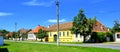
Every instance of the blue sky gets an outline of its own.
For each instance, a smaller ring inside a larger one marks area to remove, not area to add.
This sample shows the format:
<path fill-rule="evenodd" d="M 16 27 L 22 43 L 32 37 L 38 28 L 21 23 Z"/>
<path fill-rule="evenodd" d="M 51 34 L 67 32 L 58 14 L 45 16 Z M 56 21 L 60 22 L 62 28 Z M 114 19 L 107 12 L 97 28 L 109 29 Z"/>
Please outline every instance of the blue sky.
<path fill-rule="evenodd" d="M 47 27 L 48 25 L 55 24 L 56 22 L 56 13 L 55 15 L 56 11 L 55 0 L 0 0 L 0 29 L 5 29 L 10 31 L 14 31 L 15 27 L 14 23 L 16 22 L 17 24 L 17 29 L 23 28 L 30 29 L 35 28 L 38 24 L 42 26 L 46 26 Z M 120 4 L 120 0 L 59 0 L 60 4 L 60 22 L 68 22 L 72 21 L 74 16 L 76 16 L 80 8 L 83 8 L 84 10 L 85 15 L 89 18 L 92 17 L 96 16 L 98 21 L 99 21 L 105 25 L 105 26 L 109 27 L 113 27 L 114 23 L 112 22 L 116 19 L 118 19 L 120 22 L 120 6 L 119 8 Z"/>

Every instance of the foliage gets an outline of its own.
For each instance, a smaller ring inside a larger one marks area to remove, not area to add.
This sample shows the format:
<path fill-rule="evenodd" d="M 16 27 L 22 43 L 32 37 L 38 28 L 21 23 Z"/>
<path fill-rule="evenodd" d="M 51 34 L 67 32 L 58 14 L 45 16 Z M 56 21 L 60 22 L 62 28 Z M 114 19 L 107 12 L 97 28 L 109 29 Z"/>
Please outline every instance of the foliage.
<path fill-rule="evenodd" d="M 10 32 L 4 29 L 2 30 L 0 30 L 0 32 L 6 40 L 8 37 L 8 35 L 6 35 Z"/>
<path fill-rule="evenodd" d="M 114 23 L 114 25 L 112 29 L 112 33 L 119 32 L 120 32 L 120 24 L 118 20 L 115 20 Z"/>
<path fill-rule="evenodd" d="M 36 35 L 37 38 L 41 39 L 41 42 L 43 38 L 47 36 L 47 32 L 44 30 L 40 29 Z"/>
<path fill-rule="evenodd" d="M 32 30 L 30 29 L 28 30 L 25 31 L 27 32 L 19 32 L 22 30 L 18 30 L 17 32 L 19 37 L 19 41 L 21 37 L 23 39 L 21 40 L 27 39 L 28 35 L 28 31 L 29 32 Z"/>
<path fill-rule="evenodd" d="M 101 42 L 105 42 L 106 40 L 106 33 L 102 32 L 92 32 L 91 38 L 91 42 L 98 42 L 96 43 Z"/>
<path fill-rule="evenodd" d="M 96 18 L 93 19 L 89 18 L 88 20 L 84 14 L 82 9 L 81 8 L 77 16 L 74 17 L 72 29 L 71 28 L 72 33 L 77 34 L 75 35 L 79 34 L 84 36 L 84 42 L 86 42 L 86 37 L 91 34 L 93 26 L 93 25 L 96 21 Z"/>
<path fill-rule="evenodd" d="M 112 36 L 115 35 L 111 32 L 106 32 L 106 36 L 110 38 L 110 41 L 114 41 L 114 37 Z"/>
<path fill-rule="evenodd" d="M 108 41 L 114 41 L 113 34 L 114 33 L 108 32 L 93 32 L 91 36 L 92 43 L 93 42 L 106 42 L 107 41 L 107 37 L 111 39 Z"/>
<path fill-rule="evenodd" d="M 16 42 L 16 37 L 17 38 L 19 38 L 18 32 L 13 32 L 12 34 L 12 38 L 14 38 Z"/>

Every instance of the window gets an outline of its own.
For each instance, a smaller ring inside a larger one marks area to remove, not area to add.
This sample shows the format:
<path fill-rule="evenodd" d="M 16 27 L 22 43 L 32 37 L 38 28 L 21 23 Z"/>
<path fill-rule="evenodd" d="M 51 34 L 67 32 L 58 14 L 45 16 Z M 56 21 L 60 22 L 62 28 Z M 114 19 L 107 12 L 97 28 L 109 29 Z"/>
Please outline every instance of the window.
<path fill-rule="evenodd" d="M 69 32 L 67 32 L 67 36 L 69 36 Z"/>
<path fill-rule="evenodd" d="M 61 37 L 61 32 L 59 32 L 59 36 Z"/>
<path fill-rule="evenodd" d="M 52 34 L 50 31 L 50 36 L 51 38 Z"/>
<path fill-rule="evenodd" d="M 120 34 L 117 34 L 117 38 L 120 38 Z"/>
<path fill-rule="evenodd" d="M 63 32 L 63 36 L 65 36 L 65 32 Z"/>

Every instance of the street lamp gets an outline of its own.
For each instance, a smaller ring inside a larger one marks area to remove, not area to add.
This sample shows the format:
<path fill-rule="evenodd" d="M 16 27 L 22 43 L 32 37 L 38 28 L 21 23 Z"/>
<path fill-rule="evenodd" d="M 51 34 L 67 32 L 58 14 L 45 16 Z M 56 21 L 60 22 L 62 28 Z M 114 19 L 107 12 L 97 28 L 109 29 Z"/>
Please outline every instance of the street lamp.
<path fill-rule="evenodd" d="M 60 45 L 59 40 L 59 2 L 60 1 L 56 0 L 56 13 L 57 25 L 57 45 L 59 46 Z"/>

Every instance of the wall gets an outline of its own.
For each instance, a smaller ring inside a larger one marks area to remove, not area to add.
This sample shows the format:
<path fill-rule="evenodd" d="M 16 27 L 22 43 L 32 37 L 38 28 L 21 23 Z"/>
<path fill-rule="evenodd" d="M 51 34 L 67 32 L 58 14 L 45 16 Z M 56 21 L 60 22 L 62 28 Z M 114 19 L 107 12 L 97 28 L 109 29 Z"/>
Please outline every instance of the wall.
<path fill-rule="evenodd" d="M 0 36 L 0 46 L 3 45 L 4 41 L 3 36 Z"/>
<path fill-rule="evenodd" d="M 35 34 L 28 34 L 28 40 L 36 40 L 36 38 Z"/>
<path fill-rule="evenodd" d="M 115 42 L 120 42 L 120 38 L 117 38 L 117 34 L 119 34 L 120 37 L 120 31 L 119 33 L 115 33 L 115 37 L 114 35 L 115 39 Z"/>
<path fill-rule="evenodd" d="M 83 42 L 83 35 L 82 37 L 79 33 L 77 36 L 77 38 L 75 34 L 73 34 L 72 41 L 75 42 Z"/>
<path fill-rule="evenodd" d="M 60 43 L 61 42 L 72 42 L 72 35 L 70 30 L 63 30 L 58 32 L 61 32 L 61 36 L 59 36 Z M 48 41 L 50 42 L 54 42 L 54 35 L 56 34 L 57 36 L 57 31 L 52 31 L 50 32 L 48 32 Z M 68 31 L 69 35 L 67 37 L 67 33 Z M 64 35 L 63 37 L 63 33 L 64 31 Z M 51 33 L 51 35 L 49 34 Z"/>

